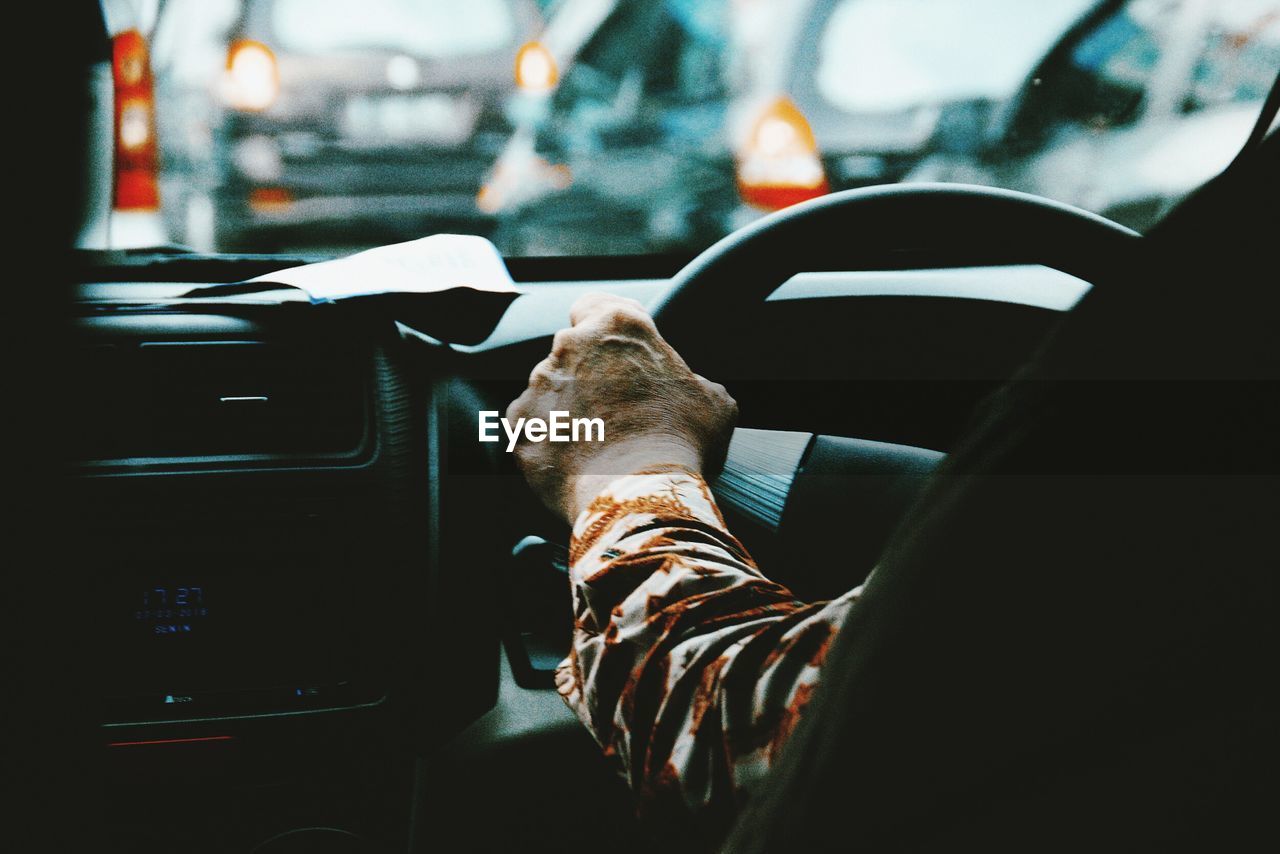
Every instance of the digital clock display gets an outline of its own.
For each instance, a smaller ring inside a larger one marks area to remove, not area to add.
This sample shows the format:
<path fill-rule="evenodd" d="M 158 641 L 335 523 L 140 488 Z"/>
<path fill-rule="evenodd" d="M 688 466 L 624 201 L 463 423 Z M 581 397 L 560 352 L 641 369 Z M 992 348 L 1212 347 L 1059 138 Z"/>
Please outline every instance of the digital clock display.
<path fill-rule="evenodd" d="M 337 683 L 350 671 L 354 648 L 346 608 L 345 576 L 333 571 L 333 554 L 316 545 L 299 546 L 297 538 L 287 538 L 287 548 L 273 548 L 274 543 L 257 541 L 261 547 L 229 551 L 212 548 L 198 550 L 180 542 L 142 562 L 132 554 L 104 567 L 97 577 L 101 596 L 100 624 L 105 632 L 100 654 L 108 697 L 151 697 L 158 705 L 167 696 L 181 697 Z"/>
<path fill-rule="evenodd" d="M 152 586 L 142 590 L 134 614 L 135 620 L 147 624 L 155 635 L 169 635 L 188 634 L 196 630 L 208 618 L 209 612 L 203 585 L 190 584 L 185 586 Z"/>

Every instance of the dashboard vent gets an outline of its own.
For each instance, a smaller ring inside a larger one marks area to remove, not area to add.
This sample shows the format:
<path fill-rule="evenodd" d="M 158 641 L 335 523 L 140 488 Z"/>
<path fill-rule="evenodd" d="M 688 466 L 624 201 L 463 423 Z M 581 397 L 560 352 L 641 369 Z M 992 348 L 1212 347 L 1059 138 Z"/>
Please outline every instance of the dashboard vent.
<path fill-rule="evenodd" d="M 734 431 L 723 470 L 712 486 L 717 498 L 726 508 L 735 510 L 771 532 L 778 530 L 789 493 L 797 471 L 813 437 L 810 433 L 738 428 Z"/>
<path fill-rule="evenodd" d="M 348 350 L 316 344 L 283 344 L 248 341 L 163 342 L 93 347 L 81 351 L 71 409 L 76 415 L 77 461 L 137 465 L 196 460 L 240 461 L 345 457 L 359 452 L 366 437 L 369 361 Z"/>

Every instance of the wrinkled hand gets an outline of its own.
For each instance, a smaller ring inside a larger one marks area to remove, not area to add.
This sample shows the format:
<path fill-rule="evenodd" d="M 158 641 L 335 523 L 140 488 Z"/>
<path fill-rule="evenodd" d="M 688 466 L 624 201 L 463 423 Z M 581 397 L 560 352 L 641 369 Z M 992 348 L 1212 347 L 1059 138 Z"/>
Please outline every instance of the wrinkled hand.
<path fill-rule="evenodd" d="M 723 462 L 738 408 L 723 386 L 695 375 L 676 351 L 659 334 L 652 319 L 637 301 L 604 294 L 590 294 L 579 299 L 570 310 L 571 327 L 556 333 L 550 355 L 531 371 L 528 388 L 509 406 L 505 417 L 513 424 L 520 418 L 548 418 L 551 411 L 568 411 L 571 418 L 601 418 L 605 424 L 603 442 L 532 442 L 523 436 L 516 447 L 517 460 L 530 485 L 546 505 L 571 523 L 593 498 L 614 478 L 652 468 L 678 465 L 699 472 L 716 470 Z"/>

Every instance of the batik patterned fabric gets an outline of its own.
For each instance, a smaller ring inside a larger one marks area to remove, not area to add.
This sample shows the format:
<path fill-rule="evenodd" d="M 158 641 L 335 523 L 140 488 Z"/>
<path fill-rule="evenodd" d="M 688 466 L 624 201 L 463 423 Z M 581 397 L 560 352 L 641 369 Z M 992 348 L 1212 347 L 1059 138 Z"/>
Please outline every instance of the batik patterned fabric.
<path fill-rule="evenodd" d="M 634 474 L 615 480 L 576 520 L 570 551 L 574 625 L 571 655 L 557 668 L 557 689 L 638 794 L 641 818 L 693 819 L 706 830 L 726 826 L 776 760 L 815 690 L 820 665 L 861 588 L 830 602 L 802 603 L 786 588 L 765 578 L 740 543 L 730 534 L 705 482 L 695 474 L 675 469 Z"/>

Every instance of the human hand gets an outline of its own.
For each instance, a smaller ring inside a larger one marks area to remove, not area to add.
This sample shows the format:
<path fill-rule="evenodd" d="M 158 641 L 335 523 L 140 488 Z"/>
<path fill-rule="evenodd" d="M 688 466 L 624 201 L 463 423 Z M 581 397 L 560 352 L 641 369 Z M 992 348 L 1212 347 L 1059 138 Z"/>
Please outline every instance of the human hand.
<path fill-rule="evenodd" d="M 509 423 L 531 418 L 547 419 L 552 412 L 568 412 L 570 418 L 600 418 L 604 424 L 602 441 L 532 441 L 525 433 L 514 449 L 519 465 L 537 496 L 571 524 L 594 496 L 616 477 L 654 468 L 679 467 L 698 472 L 710 472 L 722 465 L 737 414 L 737 406 L 723 386 L 696 375 L 658 332 L 653 321 L 638 301 L 605 294 L 589 294 L 579 299 L 570 310 L 571 327 L 555 334 L 551 354 L 534 368 L 527 388 L 506 410 Z"/>

